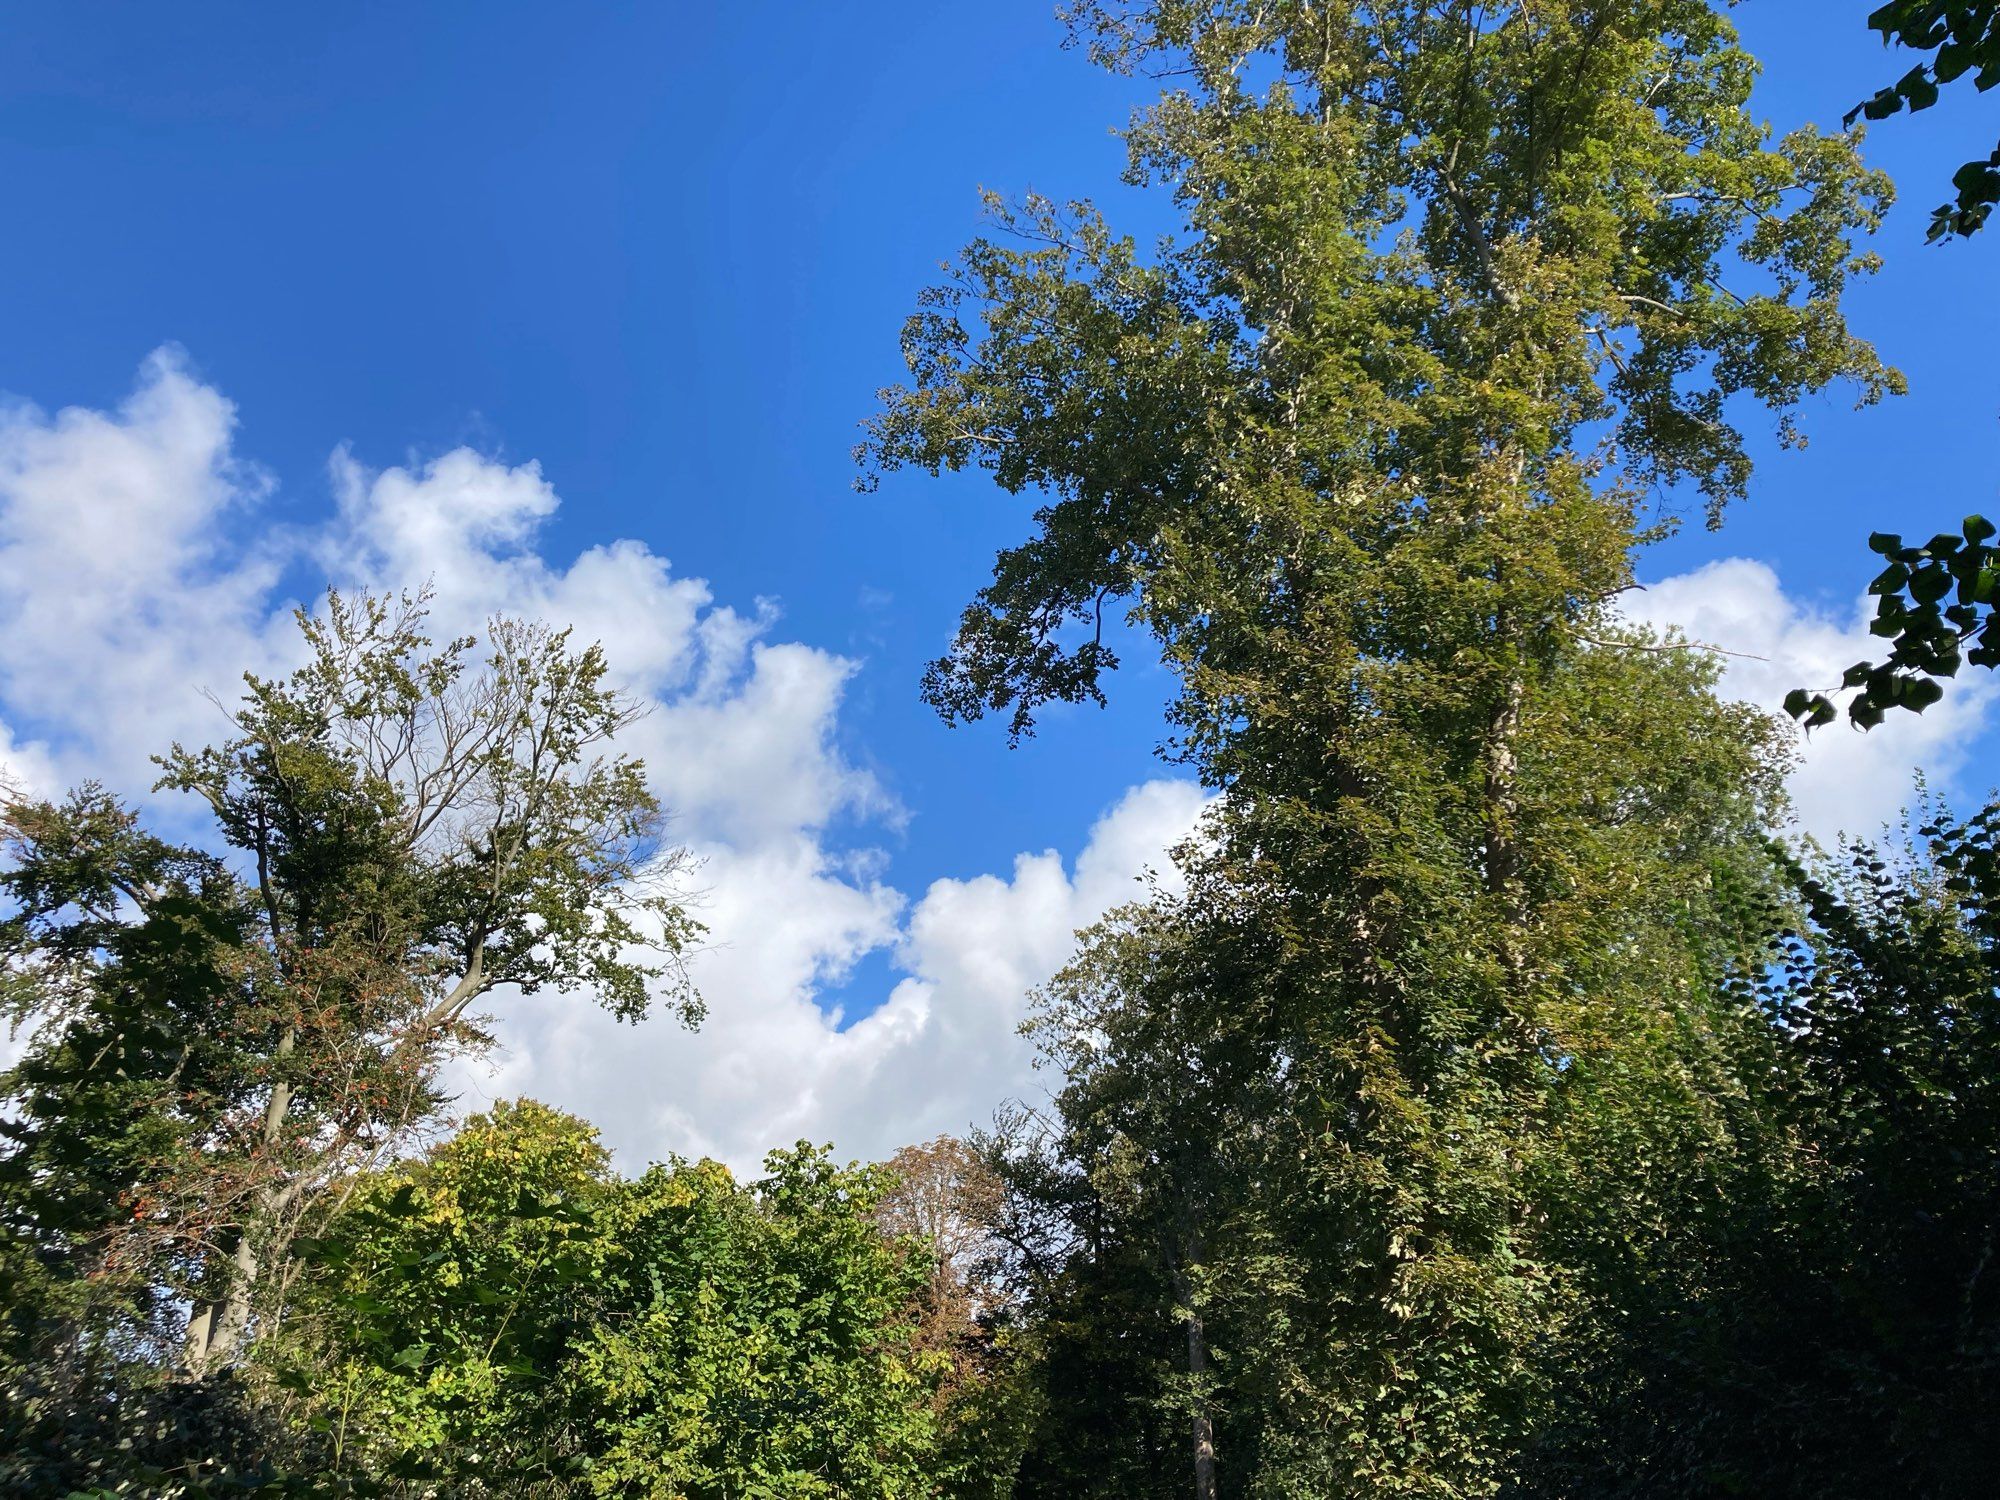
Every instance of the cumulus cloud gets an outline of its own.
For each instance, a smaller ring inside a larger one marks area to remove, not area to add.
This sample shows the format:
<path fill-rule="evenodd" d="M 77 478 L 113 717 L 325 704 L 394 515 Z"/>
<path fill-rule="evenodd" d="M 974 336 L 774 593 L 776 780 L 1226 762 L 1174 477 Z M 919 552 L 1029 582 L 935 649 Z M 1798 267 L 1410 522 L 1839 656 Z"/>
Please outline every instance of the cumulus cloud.
<path fill-rule="evenodd" d="M 1723 691 L 1777 713 L 1791 688 L 1834 685 L 1851 662 L 1881 656 L 1883 643 L 1866 632 L 1873 607 L 1865 598 L 1843 613 L 1818 609 L 1787 596 L 1775 571 L 1762 561 L 1733 557 L 1651 584 L 1628 611 L 1634 619 L 1657 628 L 1678 627 L 1688 638 L 1738 654 L 1723 658 Z M 1910 804 L 1919 770 L 1942 790 L 1968 770 L 2000 689 L 1991 674 L 1969 673 L 1923 716 L 1893 712 L 1881 726 L 1864 734 L 1841 723 L 1798 737 L 1800 761 L 1789 783 L 1800 830 L 1828 842 L 1842 831 L 1872 836 Z M 1984 793 L 1984 786 L 1966 786 L 1967 794 Z"/>
<path fill-rule="evenodd" d="M 162 350 L 144 364 L 135 391 L 113 412 L 70 408 L 51 415 L 24 403 L 0 411 L 0 693 L 11 741 L 39 740 L 39 780 L 100 776 L 128 788 L 150 783 L 148 754 L 172 739 L 211 735 L 218 718 L 200 690 L 227 692 L 246 668 L 265 668 L 278 648 L 270 598 L 282 566 L 278 539 L 238 540 L 270 481 L 231 452 L 236 408 L 193 376 L 177 354 Z"/>
<path fill-rule="evenodd" d="M 835 846 L 828 831 L 842 820 L 883 831 L 903 815 L 890 791 L 839 752 L 841 698 L 859 664 L 835 653 L 775 638 L 777 613 L 761 600 L 739 612 L 639 541 L 617 540 L 560 563 L 543 554 L 541 531 L 561 502 L 537 464 L 506 465 L 464 448 L 418 463 L 372 469 L 343 448 L 330 461 L 333 509 L 319 524 L 275 532 L 261 515 L 274 481 L 235 452 L 236 408 L 166 350 L 144 364 L 133 394 L 114 410 L 0 410 L 0 772 L 40 791 L 92 777 L 139 797 L 153 779 L 147 756 L 170 740 L 209 741 L 224 727 L 206 692 L 230 698 L 242 671 L 282 672 L 297 652 L 286 579 L 379 589 L 433 586 L 438 633 L 471 633 L 495 613 L 545 620 L 602 643 L 621 682 L 651 704 L 630 738 L 696 855 L 709 945 L 694 961 L 711 1017 L 695 1036 L 666 1021 L 622 1028 L 580 997 L 501 998 L 496 1065 L 459 1068 L 465 1103 L 525 1092 L 594 1118 L 627 1159 L 705 1152 L 748 1167 L 769 1147 L 804 1135 L 864 1156 L 985 1118 L 1001 1099 L 1031 1086 L 1027 1045 L 1015 1034 L 1029 992 L 1068 955 L 1073 932 L 1137 890 L 1136 876 L 1190 829 L 1203 799 L 1190 784 L 1158 781 L 1134 790 L 1100 821 L 1070 864 L 1054 851 L 1022 856 L 1009 875 L 936 883 L 916 901 L 882 881 L 880 852 Z M 823 1003 L 866 957 L 881 954 L 900 977 L 856 1020 Z"/>
<path fill-rule="evenodd" d="M 724 941 L 695 960 L 696 977 L 713 1002 L 708 1022 L 692 1035 L 656 1025 L 638 1033 L 586 1008 L 539 996 L 518 1010 L 505 1031 L 509 1054 L 497 1073 L 467 1072 L 466 1099 L 528 1092 L 591 1115 L 615 1146 L 638 1157 L 662 1143 L 748 1167 L 769 1147 L 801 1138 L 834 1142 L 843 1152 L 877 1159 L 909 1142 L 983 1123 L 1003 1098 L 1037 1096 L 1030 1044 L 1017 1034 L 1029 993 L 1070 956 L 1075 932 L 1141 892 L 1137 875 L 1192 829 L 1205 799 L 1189 782 L 1157 781 L 1133 789 L 1099 820 L 1072 864 L 1055 851 L 1019 856 L 1010 875 L 936 881 L 906 914 L 895 892 L 843 883 L 808 846 L 720 856 L 709 865 L 714 901 L 707 914 Z M 880 1006 L 852 1023 L 819 1007 L 817 990 L 830 977 L 878 947 L 889 947 L 904 974 Z"/>

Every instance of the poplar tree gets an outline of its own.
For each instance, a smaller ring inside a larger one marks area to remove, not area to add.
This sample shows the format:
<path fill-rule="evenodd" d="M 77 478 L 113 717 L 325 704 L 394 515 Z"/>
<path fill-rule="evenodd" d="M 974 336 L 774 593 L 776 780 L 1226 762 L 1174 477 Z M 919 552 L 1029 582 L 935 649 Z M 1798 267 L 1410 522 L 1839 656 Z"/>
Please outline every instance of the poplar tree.
<path fill-rule="evenodd" d="M 1744 422 L 1761 410 L 1790 444 L 1804 397 L 1844 385 L 1865 405 L 1901 386 L 1840 312 L 1890 192 L 1847 135 L 1769 132 L 1748 110 L 1756 69 L 1718 8 L 1697 0 L 1511 0 L 1359 5 L 1340 0 L 1075 5 L 1069 31 L 1100 63 L 1164 81 L 1127 129 L 1130 181 L 1170 197 L 1183 228 L 1146 250 L 1086 204 L 989 201 L 1000 232 L 971 243 L 904 329 L 910 383 L 888 392 L 862 451 L 870 468 L 981 469 L 1034 502 L 1032 535 L 1003 554 L 924 689 L 948 721 L 1001 713 L 1020 737 L 1049 704 L 1100 700 L 1121 646 L 1149 635 L 1178 680 L 1172 750 L 1225 795 L 1184 862 L 1190 890 L 1108 928 L 1052 993 L 1043 1034 L 1069 1080 L 1053 1161 L 1024 1168 L 1075 1225 L 1070 1283 L 1126 1265 L 1118 1294 L 1176 1332 L 1178 1370 L 1098 1401 L 1131 1414 L 1035 1494 L 1195 1494 L 1472 1495 L 1498 1492 L 1551 1417 L 1562 1376 L 1548 1349 L 1592 1337 L 1610 1287 L 1654 1273 L 1649 1239 L 1687 1233 L 1739 1165 L 1756 1041 L 1724 981 L 1753 956 L 1782 749 L 1763 717 L 1714 698 L 1712 658 L 1620 622 L 1637 549 L 1697 512 L 1714 525 L 1751 481 Z M 1071 1332 L 1090 1324 L 1088 1300 L 1060 1302 Z M 1177 1413 L 1172 1457 L 1150 1413 Z"/>

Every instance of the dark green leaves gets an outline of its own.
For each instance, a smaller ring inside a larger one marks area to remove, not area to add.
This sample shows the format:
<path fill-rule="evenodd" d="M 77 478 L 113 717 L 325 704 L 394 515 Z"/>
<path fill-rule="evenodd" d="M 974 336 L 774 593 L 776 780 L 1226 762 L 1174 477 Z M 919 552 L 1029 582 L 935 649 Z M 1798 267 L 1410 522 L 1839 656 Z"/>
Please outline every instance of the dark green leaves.
<path fill-rule="evenodd" d="M 1850 111 L 1845 120 L 1850 125 L 1860 116 L 1876 122 L 1904 110 L 1921 111 L 1937 103 L 1941 88 L 1972 72 L 1976 89 L 1982 93 L 2000 83 L 2000 0 L 1895 0 L 1871 13 L 1867 24 L 1882 34 L 1885 42 L 1937 54 Z M 1956 198 L 1936 208 L 1928 235 L 1931 241 L 1972 234 L 1983 226 L 2000 198 L 2000 147 L 1990 157 L 1966 162 L 1952 177 Z"/>
<path fill-rule="evenodd" d="M 1845 710 L 1856 727 L 1874 727 L 1894 708 L 1920 713 L 1943 697 L 1939 679 L 1954 677 L 1962 664 L 1984 667 L 2000 666 L 2000 617 L 1993 606 L 2000 597 L 2000 551 L 1993 544 L 1997 526 L 1985 516 L 1968 515 L 1957 532 L 1941 533 L 1920 546 L 1907 546 L 1899 534 L 1872 533 L 1868 546 L 1888 561 L 1868 589 L 1879 600 L 1869 633 L 1894 644 L 1886 660 L 1857 662 L 1844 672 L 1841 689 L 1856 690 Z M 1785 711 L 1814 729 L 1833 721 L 1839 714 L 1829 693 L 1798 689 L 1787 695 Z"/>

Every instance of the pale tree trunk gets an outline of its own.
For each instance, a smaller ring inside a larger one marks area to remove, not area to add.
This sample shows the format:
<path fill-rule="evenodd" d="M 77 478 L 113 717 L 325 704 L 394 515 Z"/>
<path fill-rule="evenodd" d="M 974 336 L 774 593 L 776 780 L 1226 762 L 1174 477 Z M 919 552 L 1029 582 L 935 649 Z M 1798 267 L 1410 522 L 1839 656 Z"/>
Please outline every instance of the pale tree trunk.
<path fill-rule="evenodd" d="M 1174 1287 L 1183 1307 L 1190 1385 L 1191 1453 L 1195 1500 L 1216 1500 L 1216 1480 L 1213 1420 L 1207 1389 L 1209 1368 L 1204 1323 L 1188 1268 L 1200 1255 L 1199 1239 L 1191 1233 L 1171 1266 Z"/>
<path fill-rule="evenodd" d="M 1205 1384 L 1208 1368 L 1203 1321 L 1199 1313 L 1190 1307 L 1186 1323 L 1189 1371 L 1197 1389 L 1192 1416 L 1192 1456 L 1195 1500 L 1215 1500 L 1216 1486 L 1213 1422 L 1202 1388 Z"/>
<path fill-rule="evenodd" d="M 213 1338 L 219 1307 L 216 1303 L 204 1301 L 196 1304 L 191 1312 L 184 1340 L 182 1367 L 185 1372 L 197 1376 L 205 1371 Z"/>
<path fill-rule="evenodd" d="M 252 1296 L 260 1266 L 248 1225 L 238 1232 L 235 1245 L 228 1259 L 226 1284 L 220 1296 L 199 1305 L 190 1320 L 186 1343 L 186 1365 L 190 1372 L 200 1377 L 232 1364 L 248 1330 L 252 1306 Z"/>
<path fill-rule="evenodd" d="M 1525 691 L 1519 672 L 1511 674 L 1490 716 L 1486 734 L 1483 794 L 1486 848 L 1486 872 L 1489 891 L 1504 900 L 1509 918 L 1517 920 L 1525 914 L 1519 908 L 1518 886 L 1522 865 L 1517 828 L 1518 806 L 1515 789 L 1518 756 L 1516 746 Z"/>
<path fill-rule="evenodd" d="M 275 1222 L 297 1193 L 296 1184 L 273 1184 L 258 1190 L 254 1210 L 239 1227 L 223 1273 L 223 1285 L 215 1296 L 194 1304 L 184 1341 L 183 1368 L 198 1378 L 234 1363 L 247 1337 L 254 1308 L 254 1294 L 262 1267 L 257 1247 L 259 1234 L 275 1228 Z M 274 1085 L 265 1110 L 260 1142 L 268 1153 L 277 1145 L 293 1097 L 290 1084 L 280 1081 Z M 290 1056 L 296 1047 L 296 1030 L 287 1030 L 274 1054 L 280 1061 Z"/>

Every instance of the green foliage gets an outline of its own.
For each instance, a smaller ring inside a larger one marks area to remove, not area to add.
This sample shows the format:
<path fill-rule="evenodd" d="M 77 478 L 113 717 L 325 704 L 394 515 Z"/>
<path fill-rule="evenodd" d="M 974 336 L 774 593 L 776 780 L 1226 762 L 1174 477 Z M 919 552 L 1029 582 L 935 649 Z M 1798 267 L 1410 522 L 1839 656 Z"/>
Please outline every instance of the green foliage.
<path fill-rule="evenodd" d="M 526 1100 L 473 1120 L 419 1164 L 385 1173 L 363 1186 L 333 1236 L 312 1246 L 310 1272 L 276 1354 L 311 1426 L 327 1434 L 339 1458 L 413 1492 L 713 1496 L 893 1496 L 934 1494 L 924 1469 L 939 1440 L 930 1400 L 937 1372 L 912 1356 L 905 1319 L 929 1265 L 878 1234 L 871 1215 L 886 1182 L 877 1170 L 840 1170 L 807 1146 L 771 1155 L 766 1179 L 744 1189 L 715 1163 L 656 1167 L 630 1182 L 613 1176 L 589 1126 Z"/>
<path fill-rule="evenodd" d="M 204 1238 L 228 1211 L 203 1166 L 214 1122 L 239 1110 L 257 1091 L 257 1032 L 241 1022 L 260 1007 L 270 977 L 250 941 L 256 918 L 243 890 L 218 860 L 146 836 L 130 813 L 93 786 L 58 804 L 18 804 L 5 811 L 9 861 L 0 881 L 9 909 L 0 931 L 8 1021 L 32 1031 L 22 1058 L 0 1078 L 9 1105 L 0 1126 L 0 1280 L 7 1290 L 0 1328 L 0 1429 L 6 1433 L 0 1473 L 18 1493 L 60 1494 L 119 1476 L 122 1466 L 173 1467 L 175 1432 L 203 1434 L 188 1457 L 197 1469 L 218 1467 L 242 1447 L 221 1435 L 243 1425 L 233 1393 L 176 1392 L 161 1377 L 179 1338 L 176 1297 L 201 1274 Z"/>
<path fill-rule="evenodd" d="M 2000 665 L 2000 625 L 1996 625 L 1995 602 L 2000 596 L 2000 552 L 1990 544 L 1996 528 L 1986 517 L 1967 516 L 1959 533 L 1943 532 L 1923 546 L 1907 546 L 1899 535 L 1876 532 L 1869 544 L 1888 564 L 1868 588 L 1880 601 L 1870 632 L 1895 643 L 1885 662 L 1858 661 L 1844 673 L 1841 689 L 1855 690 L 1845 710 L 1857 728 L 1873 728 L 1893 708 L 1922 711 L 1943 696 L 1939 679 L 1954 677 L 1962 661 L 1990 667 Z M 1980 93 L 2000 82 L 2000 0 L 1893 0 L 1870 15 L 1868 24 L 1890 42 L 1936 54 L 1848 113 L 1848 124 L 1863 115 L 1874 121 L 1933 106 L 1942 88 L 1971 73 Z M 1953 178 L 1957 196 L 1934 211 L 1929 239 L 1971 235 L 1982 227 L 2000 199 L 2000 146 L 1988 159 L 1965 162 Z M 1787 695 L 1786 711 L 1813 729 L 1832 723 L 1841 713 L 1831 692 L 1800 688 Z"/>
<path fill-rule="evenodd" d="M 1961 664 L 1992 668 L 2000 663 L 2000 550 L 1991 543 L 1997 527 L 1983 516 L 1970 515 L 1957 533 L 1941 533 L 1922 546 L 1909 546 L 1896 534 L 1875 533 L 1868 545 L 1888 563 L 1867 589 L 1879 601 L 1869 632 L 1894 643 L 1884 662 L 1858 661 L 1844 672 L 1842 689 L 1857 689 L 1846 703 L 1846 713 L 1856 728 L 1871 729 L 1893 708 L 1921 713 L 1944 695 L 1939 679 L 1955 677 Z M 1812 729 L 1832 723 L 1840 712 L 1831 696 L 1801 688 L 1787 695 L 1786 711 Z"/>
<path fill-rule="evenodd" d="M 299 614 L 310 662 L 284 682 L 248 677 L 235 738 L 220 746 L 164 756 L 161 787 L 194 793 L 212 806 L 223 838 L 255 861 L 261 899 L 286 960 L 331 949 L 344 959 L 381 962 L 425 1000 L 433 1027 L 461 1015 L 471 1000 L 504 983 L 523 992 L 587 987 L 623 1019 L 645 1014 L 658 981 L 674 980 L 667 997 L 693 1019 L 692 995 L 671 960 L 696 929 L 669 893 L 660 890 L 662 813 L 636 761 L 604 750 L 640 710 L 608 685 L 601 647 L 573 648 L 566 632 L 502 619 L 490 623 L 483 670 L 476 670 L 471 636 L 434 648 L 424 633 L 426 598 L 346 600 L 334 594 L 322 620 Z"/>
<path fill-rule="evenodd" d="M 1072 23 L 1109 62 L 1162 67 L 1181 84 L 1132 123 L 1131 177 L 1172 191 L 1190 231 L 1147 257 L 1085 205 L 992 206 L 1006 240 L 976 240 L 904 329 L 912 386 L 889 393 L 862 455 L 874 464 L 989 468 L 1006 490 L 1043 492 L 1035 540 L 1005 553 L 927 689 L 947 718 L 1009 708 L 1018 734 L 1043 702 L 1091 699 L 1113 657 L 1100 629 L 1105 610 L 1129 598 L 1179 662 L 1191 663 L 1233 630 L 1208 608 L 1231 591 L 1261 595 L 1353 566 L 1415 531 L 1445 537 L 1481 523 L 1495 479 L 1517 455 L 1548 504 L 1589 478 L 1695 484 L 1716 507 L 1743 490 L 1749 463 L 1724 406 L 1746 394 L 1786 414 L 1803 395 L 1850 377 L 1868 400 L 1901 383 L 1846 331 L 1837 308 L 1849 275 L 1874 265 L 1850 240 L 1875 225 L 1889 186 L 1858 166 L 1851 141 L 1800 131 L 1771 143 L 1745 110 L 1754 66 L 1706 3 L 1653 1 L 1605 8 L 1553 5 L 1464 8 L 1160 4 L 1131 13 L 1080 6 Z M 1611 434 L 1585 461 L 1565 446 L 1584 430 Z M 1617 567 L 1616 532 L 1581 556 Z"/>
<path fill-rule="evenodd" d="M 2000 1290 L 1989 1278 L 2000 1213 L 2000 809 L 1991 805 L 1967 821 L 1940 814 L 1920 828 L 1902 851 L 1854 846 L 1843 860 L 1798 872 L 1806 921 L 1765 995 L 1788 1045 L 1784 1119 L 1807 1149 L 1779 1244 L 1795 1261 L 1759 1305 L 1785 1334 L 1779 1388 L 1760 1394 L 1783 1415 L 1811 1412 L 1823 1485 L 1795 1477 L 1791 1494 L 1840 1487 L 1915 1495 L 1974 1496 L 1990 1486 L 1990 1457 L 2000 1430 Z M 1774 1455 L 1766 1473 L 1782 1473 L 1790 1455 Z"/>
<path fill-rule="evenodd" d="M 1983 93 L 2000 82 L 2000 0 L 1892 0 L 1869 15 L 1868 26 L 1882 34 L 1884 42 L 1935 54 L 1849 112 L 1847 124 L 1864 115 L 1870 120 L 1883 120 L 1905 109 L 1915 112 L 1930 108 L 1939 99 L 1941 89 L 1972 73 L 1975 89 Z M 1983 226 L 2000 198 L 2000 145 L 1988 158 L 1968 161 L 1953 175 L 1956 197 L 1935 209 L 1928 237 L 1931 241 L 1974 233 Z"/>
<path fill-rule="evenodd" d="M 1939 817 L 1899 851 L 1855 845 L 1841 857 L 1791 865 L 1796 905 L 1765 966 L 1745 973 L 1741 986 L 1766 1018 L 1754 1129 L 1741 1133 L 1733 1159 L 1710 1162 L 1685 1214 L 1637 1247 L 1617 1296 L 1619 1325 L 1585 1346 L 1564 1390 L 1563 1420 L 1541 1433 L 1515 1492 L 1524 1496 L 1881 1495 L 1967 1499 L 1990 1492 L 2000 1368 L 2000 1301 L 1989 1275 L 2000 1210 L 2000 860 L 1995 852 L 2000 810 L 1990 808 L 1965 823 Z"/>
<path fill-rule="evenodd" d="M 475 1120 L 420 1164 L 360 1182 L 331 1234 L 298 1247 L 306 1263 L 278 1345 L 265 1356 L 285 1387 L 307 1400 L 307 1427 L 326 1434 L 336 1463 L 361 1467 L 385 1453 L 401 1463 L 377 1465 L 414 1478 L 440 1462 L 460 1468 L 459 1478 L 546 1479 L 561 1472 L 568 1454 L 546 1408 L 547 1377 L 565 1354 L 561 1331 L 574 1314 L 603 1249 L 595 1212 L 610 1187 L 607 1158 L 585 1124 L 526 1101 Z"/>
<path fill-rule="evenodd" d="M 678 960 L 693 935 L 640 767 L 614 751 L 635 710 L 608 687 L 601 652 L 514 622 L 434 647 L 420 598 L 330 600 L 292 677 L 250 680 L 227 744 L 165 756 L 162 781 L 212 811 L 220 854 L 165 844 L 101 790 L 0 807 L 0 1005 L 30 1036 L 0 1084 L 0 1486 L 27 1495 L 923 1497 L 1279 1499 L 1983 1493 L 2000 1411 L 2000 807 L 1831 861 L 1770 845 L 1785 757 L 1765 717 L 1718 699 L 1709 656 L 1620 621 L 1637 554 L 1696 495 L 1713 523 L 1751 481 L 1743 419 L 1762 409 L 1788 442 L 1803 399 L 1844 383 L 1865 403 L 1900 387 L 1841 310 L 1889 192 L 1846 135 L 1771 134 L 1747 113 L 1756 66 L 1708 0 L 1077 2 L 1066 19 L 1099 63 L 1167 80 L 1129 127 L 1130 179 L 1172 198 L 1182 231 L 1145 250 L 1083 204 L 1002 206 L 905 328 L 910 385 L 887 393 L 862 454 L 875 467 L 982 468 L 1036 507 L 924 686 L 947 720 L 1003 713 L 1018 738 L 1051 706 L 1101 698 L 1121 642 L 1150 638 L 1177 681 L 1171 750 L 1217 790 L 1213 811 L 1148 897 L 1107 917 L 1039 997 L 1029 1028 L 1056 1079 L 1051 1113 L 1009 1108 L 989 1137 L 906 1148 L 888 1168 L 843 1168 L 802 1142 L 746 1186 L 711 1161 L 618 1175 L 589 1124 L 528 1100 L 499 1106 L 413 1157 L 447 1055 L 485 1040 L 474 1007 L 493 994 L 588 988 L 618 1016 L 700 1012 Z M 1977 517 L 1920 548 L 1878 535 L 1881 662 L 1846 674 L 1857 725 L 1930 703 L 1961 662 L 1996 665 L 1994 527 Z M 1862 111 L 1929 107 L 1939 86 L 1991 60 L 1993 7 L 1905 3 L 1873 24 L 1939 55 Z M 1976 176 L 1935 233 L 1977 229 L 2000 177 Z M 1831 723 L 1831 698 L 1799 692 L 1792 714 Z"/>

